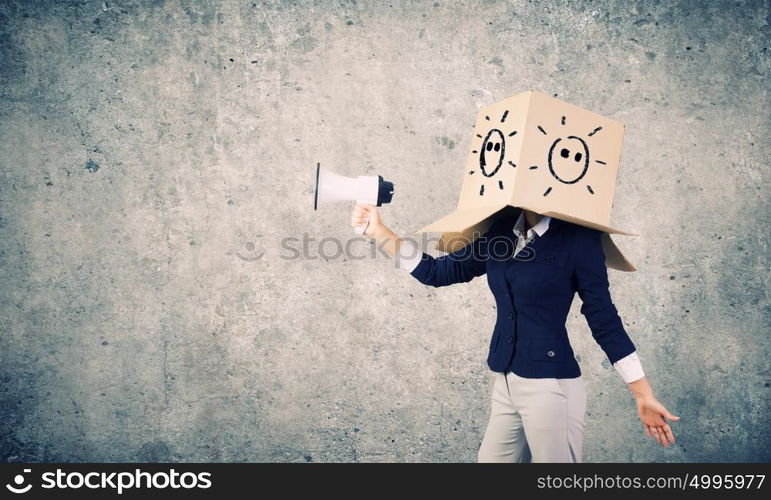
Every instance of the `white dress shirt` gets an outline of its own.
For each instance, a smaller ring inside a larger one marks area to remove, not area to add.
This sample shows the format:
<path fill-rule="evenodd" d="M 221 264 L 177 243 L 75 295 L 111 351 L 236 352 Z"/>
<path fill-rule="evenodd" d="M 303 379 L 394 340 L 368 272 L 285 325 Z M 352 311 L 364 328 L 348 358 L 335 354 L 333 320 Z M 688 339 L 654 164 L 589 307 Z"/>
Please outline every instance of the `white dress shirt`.
<path fill-rule="evenodd" d="M 515 223 L 513 230 L 513 232 L 517 237 L 517 241 L 514 255 L 516 255 L 528 244 L 533 240 L 536 235 L 540 237 L 547 231 L 550 225 L 551 217 L 547 216 L 542 217 L 540 221 L 534 226 L 528 229 L 526 238 L 522 238 L 525 223 L 524 212 L 523 210 Z"/>
<path fill-rule="evenodd" d="M 526 238 L 522 238 L 525 221 L 523 210 L 514 225 L 513 232 L 517 238 L 514 255 L 518 254 L 524 247 L 532 241 L 535 236 L 541 237 L 549 228 L 551 217 L 545 216 L 534 226 L 528 229 Z M 613 365 L 622 378 L 625 383 L 630 383 L 642 378 L 644 374 L 641 363 L 636 351 L 635 351 L 614 363 Z M 401 244 L 398 257 L 402 268 L 406 271 L 410 273 L 415 269 L 422 259 L 422 252 L 418 250 L 411 241 L 403 240 Z"/>

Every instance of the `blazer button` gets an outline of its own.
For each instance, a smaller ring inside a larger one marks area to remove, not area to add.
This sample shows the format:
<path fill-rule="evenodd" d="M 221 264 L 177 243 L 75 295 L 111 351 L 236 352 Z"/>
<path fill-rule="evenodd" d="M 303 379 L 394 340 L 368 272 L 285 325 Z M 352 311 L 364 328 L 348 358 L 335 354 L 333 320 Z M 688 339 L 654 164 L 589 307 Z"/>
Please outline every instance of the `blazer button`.
<path fill-rule="evenodd" d="M 549 263 L 553 263 L 554 260 L 554 256 L 552 255 L 547 255 L 545 258 L 545 262 Z"/>
<path fill-rule="evenodd" d="M 546 352 L 546 355 L 551 358 L 553 358 L 555 356 L 555 352 L 551 350 L 550 350 Z"/>
<path fill-rule="evenodd" d="M 515 343 L 514 342 L 514 337 L 512 336 L 511 335 L 508 339 L 508 343 L 511 344 Z"/>
<path fill-rule="evenodd" d="M 513 313 L 509 313 L 507 316 L 507 317 L 509 320 L 513 320 L 514 319 L 514 315 Z"/>

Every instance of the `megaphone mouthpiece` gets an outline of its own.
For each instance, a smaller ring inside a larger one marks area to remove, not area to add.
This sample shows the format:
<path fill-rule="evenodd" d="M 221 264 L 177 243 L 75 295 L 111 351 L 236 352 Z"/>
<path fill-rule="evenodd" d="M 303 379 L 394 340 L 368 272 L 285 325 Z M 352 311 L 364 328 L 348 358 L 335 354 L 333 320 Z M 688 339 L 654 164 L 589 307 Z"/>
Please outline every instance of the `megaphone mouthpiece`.
<path fill-rule="evenodd" d="M 386 181 L 381 177 L 383 176 L 378 176 L 379 183 L 378 186 L 377 207 L 391 202 L 394 192 L 394 186 L 392 182 Z"/>

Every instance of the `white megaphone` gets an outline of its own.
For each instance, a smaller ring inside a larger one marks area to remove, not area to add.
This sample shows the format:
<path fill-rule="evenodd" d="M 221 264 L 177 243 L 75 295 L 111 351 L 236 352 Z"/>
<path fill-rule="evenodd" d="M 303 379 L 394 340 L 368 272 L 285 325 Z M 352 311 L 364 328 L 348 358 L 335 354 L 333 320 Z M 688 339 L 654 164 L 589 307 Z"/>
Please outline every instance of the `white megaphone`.
<path fill-rule="evenodd" d="M 386 181 L 380 176 L 369 176 L 347 177 L 337 174 L 321 166 L 317 162 L 315 195 L 314 202 L 314 211 L 321 205 L 338 201 L 354 201 L 365 204 L 380 206 L 385 203 L 390 203 L 394 192 L 393 183 Z M 357 234 L 363 234 L 368 224 L 368 220 L 362 225 L 354 228 Z"/>

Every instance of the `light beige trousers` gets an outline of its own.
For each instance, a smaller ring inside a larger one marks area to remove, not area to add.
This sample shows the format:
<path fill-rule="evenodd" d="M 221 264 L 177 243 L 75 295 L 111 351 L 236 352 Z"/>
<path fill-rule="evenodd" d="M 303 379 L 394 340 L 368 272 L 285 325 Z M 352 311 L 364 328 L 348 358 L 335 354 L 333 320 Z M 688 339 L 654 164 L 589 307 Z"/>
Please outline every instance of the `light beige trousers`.
<path fill-rule="evenodd" d="M 585 426 L 586 392 L 583 378 L 560 379 L 556 378 L 524 378 L 510 372 L 496 374 L 492 398 L 491 416 L 478 453 L 478 462 L 581 462 L 582 449 Z"/>

